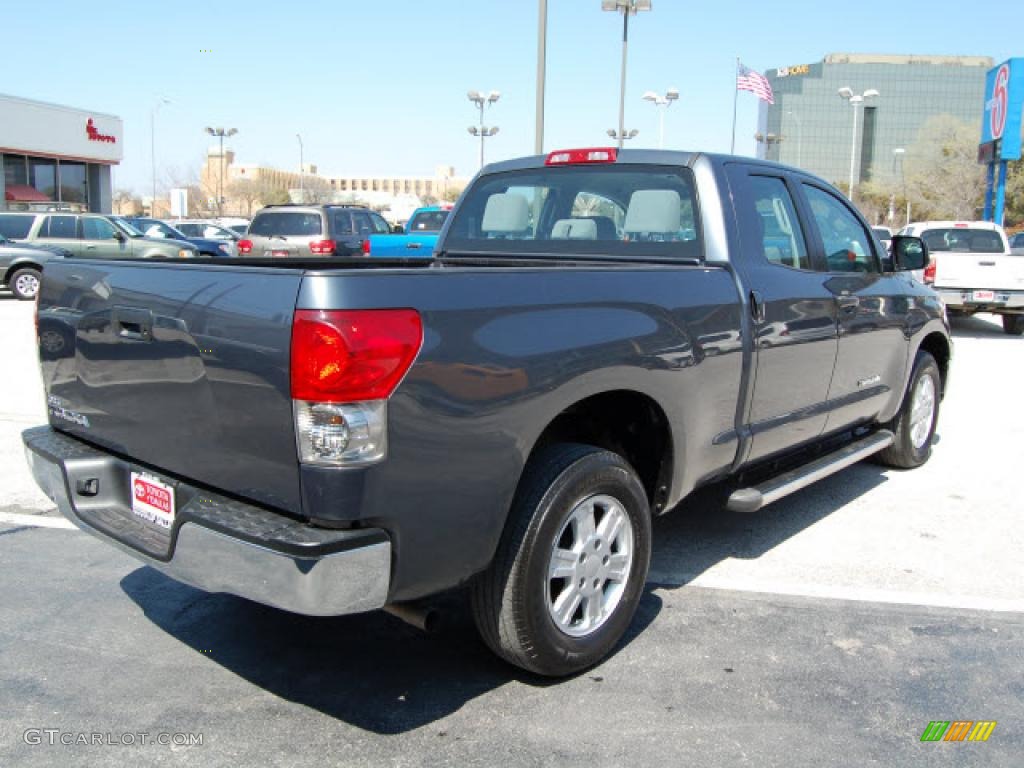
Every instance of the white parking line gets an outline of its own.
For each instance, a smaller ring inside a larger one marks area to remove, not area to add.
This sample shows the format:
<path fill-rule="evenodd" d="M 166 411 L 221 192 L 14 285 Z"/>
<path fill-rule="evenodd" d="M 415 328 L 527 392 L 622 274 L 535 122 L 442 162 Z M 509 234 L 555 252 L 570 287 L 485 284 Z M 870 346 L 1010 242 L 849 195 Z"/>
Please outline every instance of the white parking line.
<path fill-rule="evenodd" d="M 698 575 L 682 575 L 666 572 L 650 572 L 649 582 L 671 588 L 675 584 L 711 589 L 852 601 L 999 612 L 1024 613 L 1024 600 L 923 592 L 914 592 L 850 586 L 823 585 L 811 583 L 798 584 L 733 576 L 724 576 L 705 573 Z"/>
<path fill-rule="evenodd" d="M 77 530 L 76 526 L 68 520 L 62 517 L 58 517 L 0 512 L 0 523 L 4 523 L 21 526 L 39 527 L 48 528 Z"/>

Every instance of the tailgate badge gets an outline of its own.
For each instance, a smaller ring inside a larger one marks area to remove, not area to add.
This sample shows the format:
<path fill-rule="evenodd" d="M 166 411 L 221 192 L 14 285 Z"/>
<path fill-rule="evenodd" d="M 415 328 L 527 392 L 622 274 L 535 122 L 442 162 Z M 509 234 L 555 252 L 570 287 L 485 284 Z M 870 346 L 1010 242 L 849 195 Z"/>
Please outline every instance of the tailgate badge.
<path fill-rule="evenodd" d="M 88 417 L 66 407 L 63 400 L 56 396 L 51 395 L 47 397 L 48 405 L 48 409 L 51 416 L 76 424 L 85 428 L 90 428 L 90 423 Z"/>

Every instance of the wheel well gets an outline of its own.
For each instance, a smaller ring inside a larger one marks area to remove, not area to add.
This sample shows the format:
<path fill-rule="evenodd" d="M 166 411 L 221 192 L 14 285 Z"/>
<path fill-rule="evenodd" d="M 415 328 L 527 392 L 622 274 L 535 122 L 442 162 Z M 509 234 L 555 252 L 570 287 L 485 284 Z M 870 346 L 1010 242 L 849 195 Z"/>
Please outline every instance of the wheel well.
<path fill-rule="evenodd" d="M 15 264 L 12 264 L 5 272 L 3 281 L 5 285 L 9 285 L 10 279 L 14 273 L 21 269 L 29 268 L 41 272 L 43 267 L 33 262 L 19 262 Z"/>
<path fill-rule="evenodd" d="M 918 349 L 929 352 L 935 359 L 939 367 L 942 380 L 942 389 L 944 395 L 947 379 L 951 352 L 948 340 L 940 333 L 934 332 L 926 336 L 920 345 Z"/>
<path fill-rule="evenodd" d="M 636 470 L 646 491 L 652 510 L 655 514 L 663 512 L 670 488 L 672 468 L 672 441 L 667 419 L 661 407 L 650 397 L 634 391 L 613 391 L 589 397 L 567 408 L 552 421 L 537 440 L 531 455 L 549 444 L 563 442 L 576 442 L 598 446 L 621 454 Z"/>

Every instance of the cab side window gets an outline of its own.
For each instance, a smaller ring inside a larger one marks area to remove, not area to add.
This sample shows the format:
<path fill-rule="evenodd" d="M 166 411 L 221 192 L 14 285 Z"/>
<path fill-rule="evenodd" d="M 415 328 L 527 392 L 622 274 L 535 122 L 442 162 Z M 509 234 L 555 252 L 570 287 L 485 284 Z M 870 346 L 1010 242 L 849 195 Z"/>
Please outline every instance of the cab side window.
<path fill-rule="evenodd" d="M 847 205 L 830 193 L 805 183 L 804 189 L 813 219 L 823 243 L 828 272 L 850 272 L 867 273 L 880 271 L 876 255 L 871 243 L 872 239 Z"/>
<path fill-rule="evenodd" d="M 766 260 L 772 263 L 799 269 L 810 270 L 811 264 L 804 237 L 791 195 L 784 181 L 777 177 L 750 175 L 749 182 L 756 215 L 754 222 L 760 240 L 759 244 Z"/>

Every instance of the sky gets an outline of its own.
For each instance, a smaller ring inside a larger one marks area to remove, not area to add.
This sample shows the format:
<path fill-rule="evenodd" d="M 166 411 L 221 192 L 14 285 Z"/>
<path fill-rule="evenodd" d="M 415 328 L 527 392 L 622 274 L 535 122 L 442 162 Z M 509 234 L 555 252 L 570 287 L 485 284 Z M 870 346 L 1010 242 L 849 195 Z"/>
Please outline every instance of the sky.
<path fill-rule="evenodd" d="M 197 175 L 211 140 L 204 126 L 238 129 L 228 143 L 238 162 L 298 170 L 300 133 L 306 161 L 326 175 L 432 175 L 437 165 L 455 166 L 457 176 L 470 176 L 477 171 L 479 144 L 466 130 L 479 119 L 465 92 L 499 90 L 502 96 L 484 117 L 501 132 L 487 142 L 487 161 L 532 154 L 534 145 L 538 4 L 535 0 L 480 0 L 430 3 L 419 0 L 245 0 L 86 3 L 79 0 L 3 0 L 4 65 L 0 70 L 0 92 L 116 115 L 124 120 L 124 160 L 114 171 L 114 186 L 145 194 L 151 183 L 150 118 L 161 99 L 170 100 L 156 111 L 155 149 L 160 187 Z M 653 11 L 630 18 L 625 128 L 640 131 L 630 147 L 658 146 L 658 113 L 641 94 L 676 87 L 681 97 L 665 114 L 666 148 L 728 152 L 732 129 L 736 57 L 757 70 L 817 61 L 834 52 L 991 56 L 997 62 L 1023 54 L 1024 2 L 1002 0 L 980 7 L 945 0 L 861 1 L 857 3 L 776 0 L 772 2 L 653 0 Z M 617 127 L 622 35 L 622 15 L 602 12 L 600 0 L 548 0 L 545 149 L 608 145 L 607 129 Z M 747 92 L 739 93 L 736 153 L 753 155 L 758 99 Z"/>

